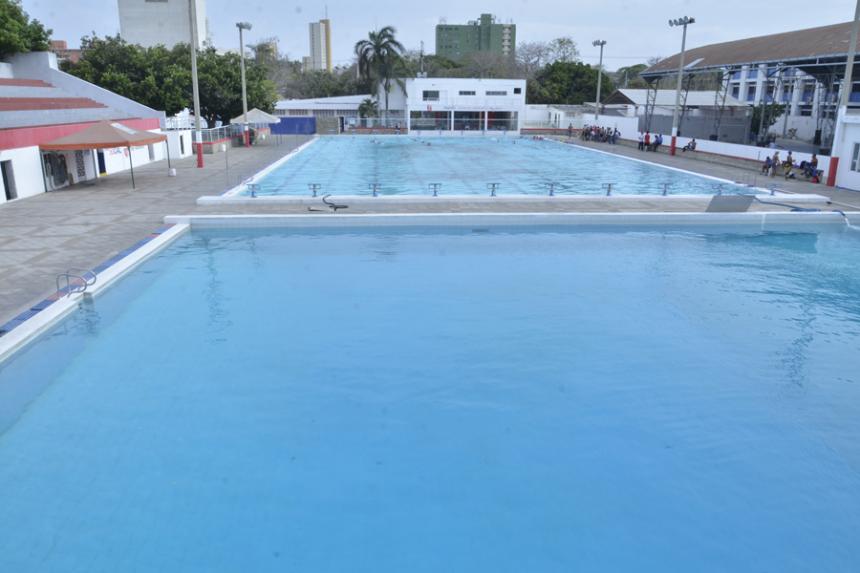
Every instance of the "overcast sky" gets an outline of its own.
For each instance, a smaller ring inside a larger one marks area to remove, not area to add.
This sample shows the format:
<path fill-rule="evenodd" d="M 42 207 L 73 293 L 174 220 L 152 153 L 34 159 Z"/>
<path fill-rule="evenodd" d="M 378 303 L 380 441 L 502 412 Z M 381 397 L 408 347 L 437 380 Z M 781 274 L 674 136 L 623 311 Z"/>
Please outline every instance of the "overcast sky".
<path fill-rule="evenodd" d="M 723 41 L 848 21 L 854 16 L 855 0 L 781 0 L 774 2 L 759 0 L 580 0 L 565 2 L 554 0 L 495 0 L 486 4 L 469 0 L 437 0 L 431 3 L 387 0 L 368 2 L 352 0 L 329 0 L 327 11 L 331 20 L 335 64 L 349 64 L 352 46 L 372 29 L 386 25 L 396 26 L 400 40 L 410 49 L 417 49 L 422 40 L 429 54 L 435 50 L 435 26 L 443 17 L 450 23 L 463 23 L 476 18 L 483 12 L 492 12 L 502 21 L 513 21 L 517 26 L 517 42 L 549 40 L 568 35 L 577 41 L 584 62 L 597 63 L 597 53 L 591 44 L 594 39 L 606 39 L 605 60 L 607 69 L 643 62 L 653 56 L 668 56 L 680 50 L 681 31 L 668 26 L 668 19 L 688 15 L 698 20 L 689 30 L 688 46 L 692 47 Z M 247 20 L 254 26 L 248 41 L 277 36 L 281 51 L 298 60 L 308 53 L 308 23 L 324 17 L 325 3 L 302 0 L 207 0 L 207 12 L 214 43 L 220 49 L 233 49 L 237 41 L 236 21 Z M 101 36 L 119 33 L 117 0 L 23 0 L 24 10 L 54 30 L 54 39 L 66 39 L 71 47 L 77 47 L 81 36 L 94 32 Z"/>

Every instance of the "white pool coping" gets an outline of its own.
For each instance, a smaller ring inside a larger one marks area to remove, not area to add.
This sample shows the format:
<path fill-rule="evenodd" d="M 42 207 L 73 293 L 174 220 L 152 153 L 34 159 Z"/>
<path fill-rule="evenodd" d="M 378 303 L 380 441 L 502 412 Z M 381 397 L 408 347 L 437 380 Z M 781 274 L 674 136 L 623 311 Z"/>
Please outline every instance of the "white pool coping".
<path fill-rule="evenodd" d="M 165 217 L 165 223 L 189 225 L 193 228 L 242 228 L 265 227 L 338 229 L 442 226 L 495 226 L 514 227 L 567 226 L 574 230 L 578 227 L 654 226 L 658 228 L 700 226 L 748 226 L 752 229 L 761 230 L 810 225 L 846 225 L 846 216 L 851 224 L 860 224 L 860 213 L 843 214 L 837 211 L 815 212 L 749 212 L 727 213 L 600 212 L 596 213 L 570 212 L 516 213 L 408 213 L 386 214 L 346 214 L 342 213 L 294 214 L 187 215 Z"/>
<path fill-rule="evenodd" d="M 428 194 L 410 195 L 383 195 L 376 197 L 365 195 L 344 194 L 330 196 L 340 201 L 358 202 L 365 200 L 373 200 L 380 204 L 399 204 L 422 205 L 432 201 L 449 201 L 457 203 L 491 200 L 502 200 L 514 202 L 531 202 L 543 200 L 559 202 L 569 201 L 573 202 L 603 199 L 610 204 L 623 201 L 657 198 L 664 200 L 678 200 L 687 201 L 697 199 L 709 200 L 716 194 L 674 194 L 665 196 L 658 194 L 619 194 L 608 197 L 597 194 L 570 195 L 562 194 L 553 196 L 520 194 L 491 197 L 487 195 L 461 194 L 433 196 Z M 312 139 L 258 172 L 250 178 L 220 195 L 198 197 L 197 205 L 249 205 L 258 204 L 281 205 L 310 205 L 304 201 L 319 203 L 320 199 L 307 195 L 274 195 L 251 197 L 243 194 L 249 183 L 256 183 L 288 161 L 292 159 L 320 138 L 317 134 Z M 627 156 L 585 146 L 573 142 L 542 138 L 543 141 L 618 158 L 709 180 L 722 184 L 745 188 L 758 197 L 774 197 L 800 203 L 828 203 L 830 198 L 816 194 L 797 194 L 748 185 L 727 179 Z"/>
<path fill-rule="evenodd" d="M 650 201 L 657 202 L 669 207 L 674 203 L 694 203 L 708 204 L 716 195 L 696 195 L 603 195 L 500 195 L 493 197 L 486 195 L 442 195 L 435 197 L 428 195 L 382 195 L 375 197 L 368 195 L 330 195 L 328 200 L 336 203 L 369 206 L 395 206 L 399 205 L 422 206 L 437 206 L 449 203 L 453 205 L 472 204 L 554 205 L 563 204 L 574 206 L 579 204 L 596 202 L 605 203 L 608 207 L 638 202 Z M 225 205 L 240 206 L 265 205 L 298 206 L 325 208 L 321 197 L 301 196 L 256 196 L 235 195 L 230 197 L 214 196 L 203 196 L 196 201 L 199 206 Z M 815 194 L 789 194 L 777 193 L 773 195 L 763 192 L 752 195 L 763 200 L 789 201 L 799 204 L 829 204 L 830 198 Z M 740 195 L 730 194 L 725 197 L 734 197 Z"/>
<path fill-rule="evenodd" d="M 0 364 L 24 347 L 34 341 L 41 335 L 79 307 L 79 303 L 85 298 L 94 298 L 99 296 L 125 275 L 154 255 L 168 246 L 177 238 L 189 231 L 190 226 L 186 224 L 175 224 L 174 226 L 160 234 L 98 274 L 96 283 L 82 293 L 76 293 L 60 298 L 0 338 Z"/>

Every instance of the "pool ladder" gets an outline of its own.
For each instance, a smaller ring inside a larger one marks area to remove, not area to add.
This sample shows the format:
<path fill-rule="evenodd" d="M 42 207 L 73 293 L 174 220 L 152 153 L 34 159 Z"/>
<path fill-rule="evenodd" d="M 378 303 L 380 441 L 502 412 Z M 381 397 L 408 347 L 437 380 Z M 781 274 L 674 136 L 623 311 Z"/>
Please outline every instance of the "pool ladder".
<path fill-rule="evenodd" d="M 94 285 L 97 281 L 97 276 L 95 272 L 91 270 L 79 269 L 73 268 L 57 275 L 56 280 L 57 293 L 58 297 L 64 291 L 67 298 L 73 294 L 86 292 L 89 287 Z"/>

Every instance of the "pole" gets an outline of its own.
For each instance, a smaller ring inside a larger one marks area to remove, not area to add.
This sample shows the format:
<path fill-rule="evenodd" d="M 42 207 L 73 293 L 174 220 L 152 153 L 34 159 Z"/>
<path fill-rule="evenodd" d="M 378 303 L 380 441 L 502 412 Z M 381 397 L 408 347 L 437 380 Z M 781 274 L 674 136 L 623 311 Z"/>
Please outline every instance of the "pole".
<path fill-rule="evenodd" d="M 686 16 L 681 19 L 674 21 L 683 26 L 682 39 L 682 43 L 678 73 L 676 92 L 676 98 L 673 116 L 672 135 L 670 149 L 670 154 L 675 155 L 676 151 L 679 121 L 680 119 L 680 107 L 682 84 L 685 59 L 686 40 L 687 28 L 688 24 L 695 23 L 695 19 Z"/>
<path fill-rule="evenodd" d="M 238 23 L 240 44 L 240 59 L 241 79 L 243 114 L 242 122 L 243 124 L 243 142 L 246 147 L 250 146 L 249 130 L 247 120 L 247 115 L 248 111 L 247 100 L 245 62 L 243 38 L 243 30 L 251 28 L 250 24 L 244 23 Z"/>
<path fill-rule="evenodd" d="M 194 113 L 195 119 L 195 145 L 197 156 L 197 168 L 204 168 L 200 108 L 200 103 L 198 79 L 197 64 L 197 56 L 198 34 L 196 18 L 196 0 L 189 0 L 189 12 L 191 32 L 191 40 L 190 47 Z"/>
<path fill-rule="evenodd" d="M 831 156 L 830 166 L 826 182 L 827 186 L 835 186 L 839 160 L 838 156 L 844 135 L 843 119 L 847 113 L 847 107 L 850 102 L 850 97 L 853 86 L 853 70 L 855 61 L 857 40 L 860 35 L 860 0 L 858 0 L 856 7 L 849 47 L 839 108 L 837 115 L 836 129 L 834 135 Z"/>
<path fill-rule="evenodd" d="M 130 164 L 131 180 L 133 189 L 135 189 L 135 184 L 133 166 L 132 150 L 130 146 L 127 147 L 129 154 Z"/>
<path fill-rule="evenodd" d="M 603 52 L 606 41 L 598 40 L 592 44 L 600 47 L 600 54 L 598 70 L 598 80 L 595 113 L 595 122 L 597 123 L 599 119 L 601 90 L 602 86 L 602 66 Z"/>
<path fill-rule="evenodd" d="M 169 171 L 171 168 L 170 154 L 169 149 L 169 145 L 167 140 L 164 141 L 165 145 L 168 166 Z"/>

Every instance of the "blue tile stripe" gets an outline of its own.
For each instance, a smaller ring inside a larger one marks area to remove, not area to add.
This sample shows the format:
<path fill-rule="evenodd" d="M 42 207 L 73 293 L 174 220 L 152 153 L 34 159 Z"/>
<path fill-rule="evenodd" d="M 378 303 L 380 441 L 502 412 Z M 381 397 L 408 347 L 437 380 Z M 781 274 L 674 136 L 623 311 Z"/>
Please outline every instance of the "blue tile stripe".
<path fill-rule="evenodd" d="M 0 337 L 4 336 L 28 320 L 49 307 L 58 300 L 64 297 L 68 294 L 69 288 L 65 287 L 41 301 L 35 304 L 25 311 L 16 316 L 4 324 L 0 325 Z M 93 268 L 93 272 L 97 275 L 103 272 L 118 262 L 141 248 L 173 227 L 173 224 L 160 227 L 145 238 L 139 241 L 130 247 L 120 252 Z"/>

